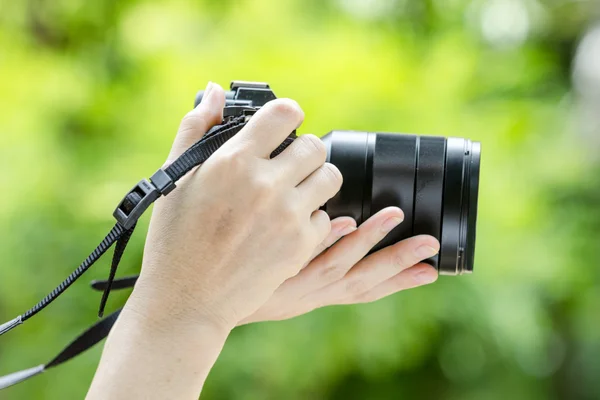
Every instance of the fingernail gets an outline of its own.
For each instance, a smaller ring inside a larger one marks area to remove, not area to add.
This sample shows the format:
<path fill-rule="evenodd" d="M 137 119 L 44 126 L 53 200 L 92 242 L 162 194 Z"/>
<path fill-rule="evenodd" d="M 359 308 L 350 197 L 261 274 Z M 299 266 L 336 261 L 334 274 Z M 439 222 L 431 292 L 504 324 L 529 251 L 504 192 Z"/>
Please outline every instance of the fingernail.
<path fill-rule="evenodd" d="M 210 95 L 213 90 L 214 86 L 213 82 L 211 81 L 209 81 L 204 92 L 201 103 L 208 101 Z"/>
<path fill-rule="evenodd" d="M 414 281 L 418 284 L 423 285 L 432 283 L 436 280 L 437 276 L 429 271 L 422 271 L 413 276 Z"/>
<path fill-rule="evenodd" d="M 432 257 L 438 253 L 438 250 L 430 246 L 424 245 L 419 247 L 415 250 L 415 255 L 421 259 L 424 259 Z"/>
<path fill-rule="evenodd" d="M 347 235 L 353 232 L 357 229 L 355 226 L 351 225 L 346 225 L 338 231 L 338 235 L 343 236 Z"/>
<path fill-rule="evenodd" d="M 389 218 L 383 223 L 381 228 L 383 233 L 388 233 L 402 222 L 402 218 L 396 217 L 392 217 L 390 218 Z"/>

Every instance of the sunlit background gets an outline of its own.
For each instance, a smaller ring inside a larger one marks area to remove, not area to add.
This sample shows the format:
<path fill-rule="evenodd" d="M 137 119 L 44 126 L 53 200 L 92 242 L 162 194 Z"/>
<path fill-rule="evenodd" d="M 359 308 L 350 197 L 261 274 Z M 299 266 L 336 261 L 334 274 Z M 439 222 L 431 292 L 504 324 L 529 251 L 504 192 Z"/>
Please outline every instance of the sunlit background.
<path fill-rule="evenodd" d="M 286 1 L 182 0 L 168 1 L 0 0 L 0 320 L 6 321 L 32 306 L 73 270 L 110 228 L 113 208 L 132 185 L 162 165 L 182 115 L 191 108 L 196 91 L 212 80 L 227 86 L 230 80 L 267 80 L 278 95 L 297 99 L 307 116 L 301 131 L 323 134 L 333 129 L 407 132 L 465 137 L 482 142 L 483 154 L 475 273 L 471 276 L 443 277 L 434 285 L 399 294 L 373 304 L 326 308 L 287 322 L 250 325 L 234 331 L 209 378 L 203 399 L 600 399 L 600 2 L 589 0 L 290 0 Z M 87 281 L 108 275 L 107 259 L 102 261 L 52 306 L 20 328 L 0 338 L 0 375 L 46 362 L 94 320 L 100 296 L 89 289 Z M 100 346 L 62 367 L 0 393 L 0 399 L 83 399 L 99 358 Z M 120 274 L 139 271 L 147 215 L 125 258 Z M 128 293 L 113 293 L 108 308 L 120 307 Z"/>

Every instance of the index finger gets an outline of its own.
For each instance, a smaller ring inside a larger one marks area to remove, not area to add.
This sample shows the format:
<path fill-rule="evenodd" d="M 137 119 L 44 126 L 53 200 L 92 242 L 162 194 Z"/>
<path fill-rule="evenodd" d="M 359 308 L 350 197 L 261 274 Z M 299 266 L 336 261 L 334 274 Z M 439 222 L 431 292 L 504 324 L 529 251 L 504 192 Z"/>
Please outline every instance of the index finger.
<path fill-rule="evenodd" d="M 259 157 L 268 159 L 271 153 L 296 129 L 300 126 L 304 118 L 304 114 L 298 103 L 290 99 L 276 99 L 265 104 L 250 120 L 247 124 L 231 141 L 240 144 L 249 150 L 253 154 Z"/>
<path fill-rule="evenodd" d="M 344 277 L 353 266 L 358 262 L 381 240 L 386 236 L 389 231 L 403 220 L 403 213 L 399 208 L 391 207 L 381 210 L 359 226 L 357 230 L 340 239 L 335 245 L 319 256 L 302 271 L 297 277 L 303 276 L 311 281 L 315 289 L 324 287 Z"/>

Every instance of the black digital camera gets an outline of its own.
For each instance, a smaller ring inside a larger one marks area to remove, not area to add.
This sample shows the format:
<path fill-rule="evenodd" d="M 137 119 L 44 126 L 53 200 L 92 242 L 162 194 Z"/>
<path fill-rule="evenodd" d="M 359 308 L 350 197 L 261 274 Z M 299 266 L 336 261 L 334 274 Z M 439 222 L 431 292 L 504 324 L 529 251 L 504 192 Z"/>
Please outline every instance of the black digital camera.
<path fill-rule="evenodd" d="M 360 224 L 378 211 L 389 206 L 399 206 L 405 214 L 405 220 L 375 247 L 374 251 L 414 235 L 427 234 L 436 237 L 441 243 L 440 253 L 427 261 L 442 274 L 455 275 L 472 272 L 474 259 L 478 190 L 480 166 L 480 143 L 462 138 L 412 135 L 406 134 L 334 130 L 321 137 L 328 149 L 327 161 L 337 166 L 344 178 L 341 191 L 322 208 L 332 217 L 351 216 Z M 223 124 L 229 123 L 234 119 L 242 117 L 249 118 L 263 105 L 277 97 L 267 83 L 234 81 L 226 95 Z M 195 105 L 199 104 L 203 95 L 202 91 L 196 95 Z"/>

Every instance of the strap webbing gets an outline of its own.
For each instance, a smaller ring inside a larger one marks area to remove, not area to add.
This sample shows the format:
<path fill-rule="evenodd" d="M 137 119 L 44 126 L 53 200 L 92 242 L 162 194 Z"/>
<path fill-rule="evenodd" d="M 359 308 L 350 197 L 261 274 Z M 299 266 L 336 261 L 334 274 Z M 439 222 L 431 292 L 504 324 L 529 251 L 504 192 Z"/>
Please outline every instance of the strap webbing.
<path fill-rule="evenodd" d="M 57 287 L 49 294 L 31 309 L 24 313 L 21 317 L 22 322 L 23 322 L 30 318 L 46 307 L 56 299 L 98 260 L 120 237 L 124 233 L 124 229 L 121 225 L 116 224 L 109 233 L 93 252 L 89 255 L 79 267 L 73 272 Z"/>
<path fill-rule="evenodd" d="M 113 290 L 117 290 L 130 288 L 134 287 L 134 286 L 138 279 L 140 275 L 133 275 L 126 277 L 118 278 L 114 279 L 111 286 Z M 108 284 L 108 280 L 93 280 L 89 285 L 95 290 L 100 291 L 104 291 Z"/>
<path fill-rule="evenodd" d="M 113 257 L 110 271 L 109 276 L 100 304 L 98 314 L 99 317 L 102 318 L 111 288 L 113 282 L 115 278 L 116 272 L 121 259 L 126 249 L 126 247 L 132 235 L 135 228 L 135 224 L 131 229 L 125 231 L 117 241 Z"/>
<path fill-rule="evenodd" d="M 71 359 L 90 348 L 108 336 L 109 333 L 116 321 L 122 310 L 122 307 L 105 318 L 101 319 L 79 336 L 66 347 L 54 358 L 50 362 L 46 364 L 46 369 L 57 366 Z"/>
<path fill-rule="evenodd" d="M 115 323 L 121 311 L 121 308 L 107 317 L 99 321 L 84 332 L 60 352 L 56 357 L 46 364 L 13 373 L 0 378 L 0 390 L 14 385 L 32 377 L 40 374 L 51 368 L 55 367 L 71 359 L 92 347 L 103 339 L 107 337 L 112 327 Z"/>

